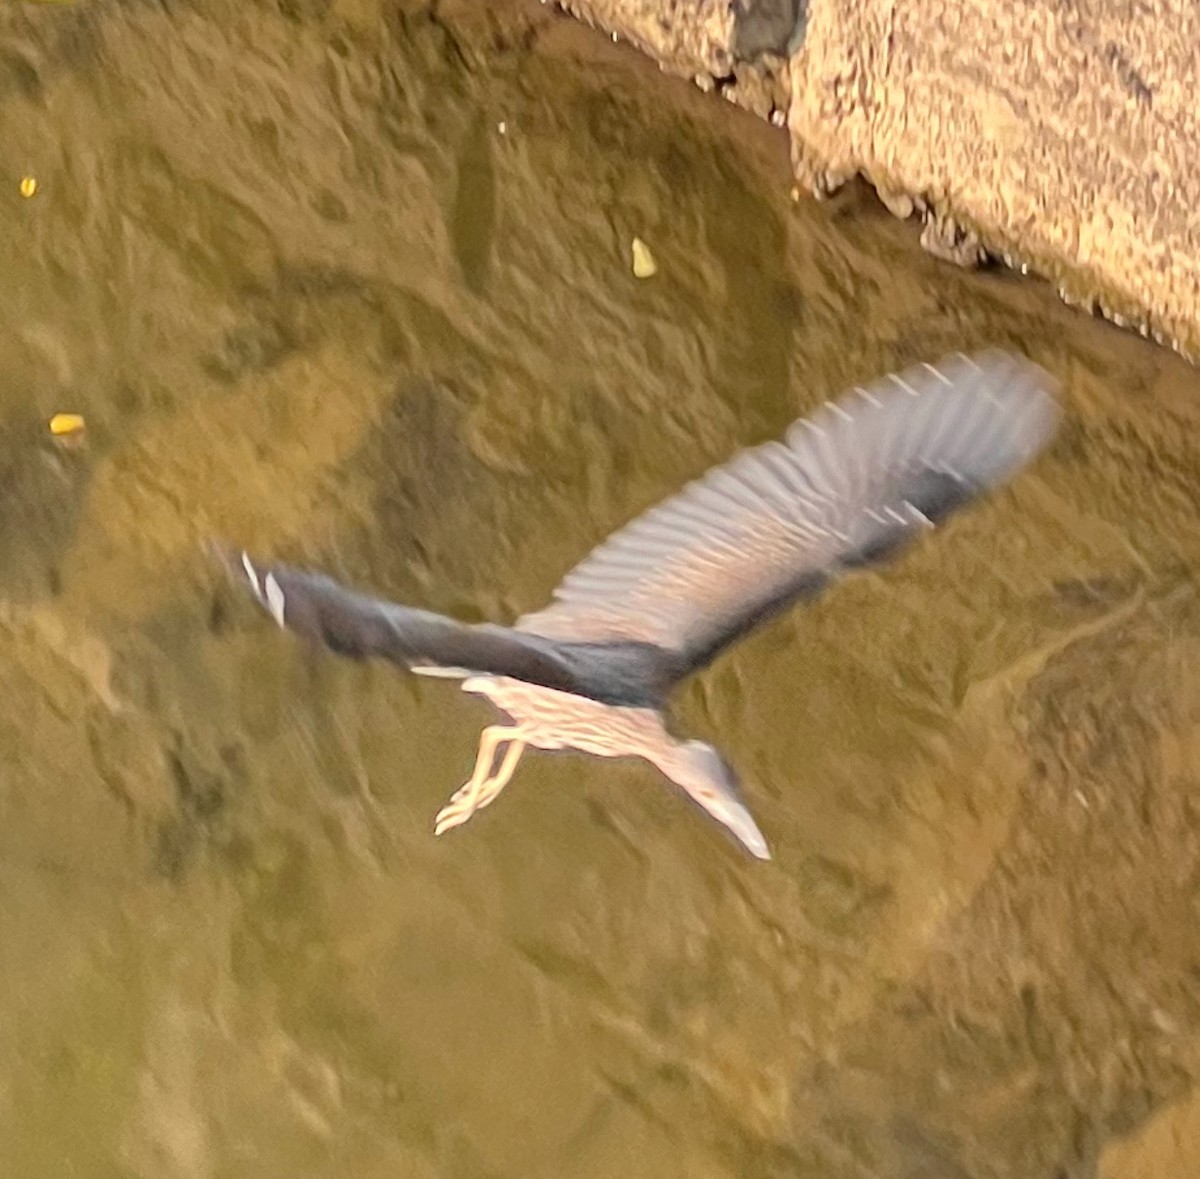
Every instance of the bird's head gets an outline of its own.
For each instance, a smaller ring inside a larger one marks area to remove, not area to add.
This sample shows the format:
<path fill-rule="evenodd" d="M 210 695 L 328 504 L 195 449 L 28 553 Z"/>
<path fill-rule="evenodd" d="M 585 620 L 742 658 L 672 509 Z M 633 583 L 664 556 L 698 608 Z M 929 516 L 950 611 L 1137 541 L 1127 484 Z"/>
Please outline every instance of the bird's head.
<path fill-rule="evenodd" d="M 670 775 L 696 803 L 729 829 L 755 857 L 766 860 L 771 858 L 765 839 L 742 799 L 736 773 L 716 748 L 702 741 L 690 740 L 678 746 L 678 754 Z"/>

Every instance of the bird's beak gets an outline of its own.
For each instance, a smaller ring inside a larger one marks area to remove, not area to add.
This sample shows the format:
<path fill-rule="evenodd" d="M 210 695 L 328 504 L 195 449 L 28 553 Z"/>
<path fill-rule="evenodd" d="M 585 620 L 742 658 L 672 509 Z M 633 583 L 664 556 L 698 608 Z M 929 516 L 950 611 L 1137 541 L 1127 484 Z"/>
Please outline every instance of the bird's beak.
<path fill-rule="evenodd" d="M 686 746 L 685 762 L 674 766 L 676 772 L 668 774 L 698 805 L 735 835 L 751 854 L 761 860 L 770 860 L 771 856 L 765 839 L 740 795 L 734 773 L 715 750 L 700 743 L 692 743 Z"/>
<path fill-rule="evenodd" d="M 761 860 L 766 861 L 772 859 L 766 840 L 749 811 L 743 804 L 725 815 L 716 815 L 733 833 L 752 855 Z"/>

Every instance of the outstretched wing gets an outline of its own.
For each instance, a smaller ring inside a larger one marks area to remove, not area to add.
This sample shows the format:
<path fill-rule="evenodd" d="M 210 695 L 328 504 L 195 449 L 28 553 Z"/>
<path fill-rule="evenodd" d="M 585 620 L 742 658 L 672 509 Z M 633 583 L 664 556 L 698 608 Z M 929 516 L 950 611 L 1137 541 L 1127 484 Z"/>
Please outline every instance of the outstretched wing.
<path fill-rule="evenodd" d="M 577 665 L 561 654 L 556 643 L 537 636 L 487 624 L 468 625 L 438 614 L 394 603 L 353 590 L 324 574 L 280 564 L 259 565 L 244 552 L 234 553 L 214 544 L 211 550 L 235 579 L 246 581 L 260 603 L 281 626 L 350 659 L 382 658 L 414 671 L 462 678 L 470 674 L 505 675 L 565 692 L 585 691 L 588 686 L 580 677 Z"/>
<path fill-rule="evenodd" d="M 695 670 L 734 640 L 803 595 L 817 593 L 838 573 L 892 557 L 919 533 L 1014 474 L 1046 444 L 1058 422 L 1051 377 L 1025 358 L 993 350 L 973 357 L 958 354 L 935 366 L 922 365 L 854 390 L 792 426 L 784 438 L 743 452 L 613 534 L 567 575 L 546 608 L 518 620 L 518 630 L 575 642 L 642 640 L 676 654 L 681 669 Z"/>

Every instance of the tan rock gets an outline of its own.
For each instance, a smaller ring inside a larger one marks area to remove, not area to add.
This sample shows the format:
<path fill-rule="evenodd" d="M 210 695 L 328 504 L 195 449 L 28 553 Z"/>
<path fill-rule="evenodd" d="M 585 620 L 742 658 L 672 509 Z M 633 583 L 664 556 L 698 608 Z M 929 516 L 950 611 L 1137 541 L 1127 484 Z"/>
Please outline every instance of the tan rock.
<path fill-rule="evenodd" d="M 1151 0 L 1147 5 L 1102 4 L 1079 0 L 1057 5 L 932 0 L 899 6 L 886 0 L 815 0 L 809 7 L 805 41 L 790 65 L 793 93 L 789 121 L 798 176 L 809 188 L 826 191 L 859 172 L 881 188 L 926 200 L 937 219 L 952 218 L 965 241 L 974 236 L 989 251 L 1048 275 L 1068 298 L 1159 335 L 1195 359 L 1200 351 L 1200 175 L 1195 167 L 1200 131 L 1193 98 L 1200 75 L 1200 10 L 1186 0 Z M 945 245 L 945 236 L 931 231 L 926 238 L 931 247 Z"/>
<path fill-rule="evenodd" d="M 649 52 L 665 69 L 678 72 L 777 123 L 786 104 L 796 173 L 804 189 L 824 196 L 857 174 L 866 177 L 898 216 L 923 212 L 925 248 L 959 265 L 974 266 L 993 256 L 1048 277 L 1066 299 L 1172 345 L 1195 361 L 1200 356 L 1200 127 L 1194 100 L 1200 78 L 1200 9 L 1188 0 L 1168 0 L 1001 4 L 984 0 L 741 0 L 566 0 L 564 8 Z"/>

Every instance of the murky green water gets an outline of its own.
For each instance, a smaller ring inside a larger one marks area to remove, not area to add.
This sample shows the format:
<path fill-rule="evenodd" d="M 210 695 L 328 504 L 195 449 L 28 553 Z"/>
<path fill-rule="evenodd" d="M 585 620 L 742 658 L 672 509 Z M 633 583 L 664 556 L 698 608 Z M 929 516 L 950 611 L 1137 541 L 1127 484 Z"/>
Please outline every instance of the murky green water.
<path fill-rule="evenodd" d="M 911 233 L 853 194 L 830 206 L 792 203 L 781 137 L 537 5 L 310 0 L 117 1 L 0 9 L 0 430 L 0 1173 L 6 1177 L 328 1177 L 1118 1179 L 1179 1174 L 1164 1125 L 1200 1123 L 1187 1101 L 1200 1060 L 1200 794 L 1200 610 L 1192 575 L 1200 555 L 1200 377 L 1172 356 L 1061 307 L 1048 291 L 1004 275 L 965 276 L 920 254 Z M 1052 453 L 1025 478 L 884 574 L 864 577 L 753 637 L 686 691 L 680 721 L 728 750 L 777 859 L 756 864 L 644 767 L 531 755 L 499 804 L 442 840 L 432 837 L 432 815 L 469 772 L 486 707 L 449 686 L 309 653 L 230 591 L 199 549 L 213 535 L 464 617 L 505 619 L 541 601 L 568 566 L 611 528 L 741 444 L 768 437 L 817 402 L 892 366 L 986 343 L 1018 345 L 1063 377 L 1070 416 Z M 51 446 L 44 422 L 59 409 L 87 415 L 85 448 Z M 634 234 L 651 247 L 660 271 L 643 283 L 629 273 Z"/>

